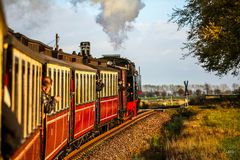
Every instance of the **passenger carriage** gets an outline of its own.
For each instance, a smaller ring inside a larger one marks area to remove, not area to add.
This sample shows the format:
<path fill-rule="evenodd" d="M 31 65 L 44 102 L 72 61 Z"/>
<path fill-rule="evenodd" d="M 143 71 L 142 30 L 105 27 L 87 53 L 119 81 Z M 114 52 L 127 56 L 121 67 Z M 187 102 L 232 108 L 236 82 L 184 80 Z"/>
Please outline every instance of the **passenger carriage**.
<path fill-rule="evenodd" d="M 38 159 L 40 156 L 40 137 L 41 115 L 41 104 L 40 100 L 41 92 L 42 68 L 43 59 L 37 54 L 21 43 L 12 36 L 10 34 L 7 41 L 6 56 L 7 61 L 6 64 L 7 71 L 5 74 L 5 79 L 8 84 L 8 88 L 11 99 L 11 105 L 10 107 L 16 118 L 17 122 L 15 125 L 15 134 L 19 134 L 20 138 L 20 142 L 14 141 L 18 145 L 18 149 L 15 152 L 12 157 L 14 159 Z M 7 94 L 6 89 L 3 94 Z M 14 117 L 10 120 L 14 122 Z"/>
<path fill-rule="evenodd" d="M 70 133 L 70 143 L 75 145 L 75 147 L 78 147 L 90 137 L 92 136 L 92 132 L 95 126 L 95 122 L 96 94 L 96 74 L 97 70 L 90 67 L 82 63 L 82 57 L 78 55 L 74 54 L 69 54 L 65 53 L 60 50 L 55 50 L 53 53 L 53 57 L 60 59 L 68 63 L 72 68 L 71 99 L 72 103 L 71 104 L 71 108 Z"/>
<path fill-rule="evenodd" d="M 54 110 L 50 113 L 46 114 L 46 118 L 44 130 L 43 135 L 43 148 L 44 146 L 43 154 L 46 159 L 51 159 L 57 155 L 66 145 L 68 143 L 69 131 L 69 123 L 71 98 L 70 95 L 71 68 L 68 64 L 64 62 L 48 56 L 42 54 L 41 56 L 44 58 L 45 63 L 43 66 L 43 75 L 46 76 L 51 77 L 52 81 L 52 87 L 50 91 L 51 96 L 61 96 L 61 101 L 56 104 Z"/>

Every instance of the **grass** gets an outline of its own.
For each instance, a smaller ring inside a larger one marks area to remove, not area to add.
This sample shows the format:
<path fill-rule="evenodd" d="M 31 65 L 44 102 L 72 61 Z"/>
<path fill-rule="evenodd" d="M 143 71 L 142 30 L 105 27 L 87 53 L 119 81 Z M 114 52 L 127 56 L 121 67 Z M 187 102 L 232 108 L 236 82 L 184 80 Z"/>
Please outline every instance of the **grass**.
<path fill-rule="evenodd" d="M 158 159 L 197 159 L 201 160 L 210 159 L 222 159 L 220 160 L 230 159 L 237 160 L 240 156 L 240 108 L 229 108 L 229 109 L 218 107 L 213 108 L 203 107 L 190 107 L 186 109 L 171 110 L 167 112 L 172 116 L 172 120 L 165 124 L 158 136 L 153 138 L 150 142 L 150 147 L 140 154 L 134 156 L 140 159 L 147 159 L 151 160 Z"/>
<path fill-rule="evenodd" d="M 170 99 L 147 99 L 141 100 L 140 105 L 141 108 L 150 108 L 158 106 L 164 106 L 166 107 L 171 106 L 175 106 L 184 105 L 185 104 L 185 100 L 184 98 L 172 99 L 168 98 Z"/>

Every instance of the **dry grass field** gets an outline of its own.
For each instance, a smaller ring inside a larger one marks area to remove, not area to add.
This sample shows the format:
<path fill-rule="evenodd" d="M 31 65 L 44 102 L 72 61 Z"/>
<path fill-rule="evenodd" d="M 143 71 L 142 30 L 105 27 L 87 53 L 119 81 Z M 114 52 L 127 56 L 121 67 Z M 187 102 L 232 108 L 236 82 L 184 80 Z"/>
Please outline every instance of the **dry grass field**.
<path fill-rule="evenodd" d="M 139 155 L 134 155 L 135 159 L 160 159 L 183 160 L 220 160 L 231 159 L 235 160 L 239 159 L 240 155 L 240 108 L 226 108 L 216 107 L 212 108 L 195 106 L 181 109 L 166 111 L 172 118 L 162 129 L 157 137 L 153 137 L 150 143 L 150 147 L 144 151 Z"/>

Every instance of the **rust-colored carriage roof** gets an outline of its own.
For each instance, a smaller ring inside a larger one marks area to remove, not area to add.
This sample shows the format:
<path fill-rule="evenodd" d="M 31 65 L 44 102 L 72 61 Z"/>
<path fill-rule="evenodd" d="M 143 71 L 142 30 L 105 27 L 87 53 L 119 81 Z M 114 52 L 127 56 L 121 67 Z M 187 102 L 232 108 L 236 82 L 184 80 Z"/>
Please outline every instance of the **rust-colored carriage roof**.
<path fill-rule="evenodd" d="M 66 62 L 52 57 L 47 55 L 41 54 L 32 50 L 23 44 L 17 39 L 13 36 L 12 35 L 8 35 L 8 41 L 9 45 L 13 47 L 14 48 L 18 49 L 20 51 L 24 54 L 38 61 L 43 64 L 49 63 L 62 66 L 68 67 L 75 70 L 80 70 L 96 72 L 96 69 L 94 69 L 88 66 L 81 63 L 70 62 Z"/>

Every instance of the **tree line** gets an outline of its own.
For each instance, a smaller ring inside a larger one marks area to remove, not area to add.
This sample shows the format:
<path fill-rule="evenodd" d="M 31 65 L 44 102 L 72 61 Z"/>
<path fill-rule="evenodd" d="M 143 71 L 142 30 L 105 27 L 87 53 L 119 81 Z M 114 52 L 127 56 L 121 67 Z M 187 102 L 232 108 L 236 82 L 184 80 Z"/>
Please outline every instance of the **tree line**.
<path fill-rule="evenodd" d="M 193 96 L 210 95 L 223 95 L 240 94 L 240 84 L 233 83 L 230 87 L 226 84 L 214 85 L 207 83 L 203 84 L 192 84 L 188 86 L 188 90 L 189 96 Z M 185 87 L 182 85 L 176 85 L 172 84 L 166 85 L 167 84 L 159 85 L 154 85 L 146 84 L 148 85 L 143 85 L 142 90 L 143 92 L 141 96 L 144 97 L 166 97 L 170 96 L 179 97 L 184 97 L 185 95 Z"/>

